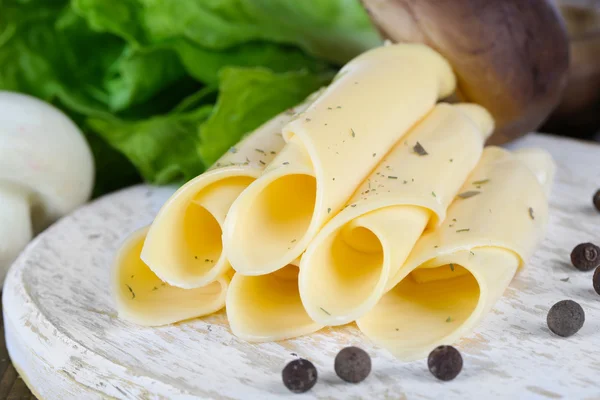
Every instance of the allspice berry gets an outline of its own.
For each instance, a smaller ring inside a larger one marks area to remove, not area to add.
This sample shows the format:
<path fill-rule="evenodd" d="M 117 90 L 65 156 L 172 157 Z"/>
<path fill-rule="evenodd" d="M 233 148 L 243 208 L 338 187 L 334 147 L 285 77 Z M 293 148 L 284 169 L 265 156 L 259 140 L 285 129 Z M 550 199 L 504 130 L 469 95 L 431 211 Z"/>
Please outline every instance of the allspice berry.
<path fill-rule="evenodd" d="M 563 337 L 567 337 L 571 336 L 579 331 L 585 322 L 585 314 L 583 309 L 577 302 L 570 300 L 562 300 L 552 306 L 547 316 L 547 323 L 550 330 L 557 335 Z"/>
<path fill-rule="evenodd" d="M 600 266 L 600 248 L 592 243 L 583 243 L 576 246 L 573 250 L 571 254 L 571 259 L 573 266 L 579 270 L 584 271 L 589 271 L 599 266 Z"/>
<path fill-rule="evenodd" d="M 357 347 L 351 346 L 341 350 L 336 357 L 334 363 L 334 368 L 337 375 L 346 382 L 357 383 L 362 381 L 367 378 L 371 370 L 371 360 L 367 352 Z"/>
<path fill-rule="evenodd" d="M 316 384 L 318 376 L 316 367 L 309 361 L 301 358 L 292 361 L 286 365 L 282 372 L 282 379 L 285 386 L 291 391 L 295 393 L 303 393 L 311 389 Z"/>
<path fill-rule="evenodd" d="M 444 345 L 436 347 L 429 355 L 428 360 L 428 367 L 430 372 L 438 379 L 444 381 L 448 381 L 452 380 L 461 372 L 463 365 L 463 360 L 459 351 L 452 346 Z"/>
<path fill-rule="evenodd" d="M 597 267 L 593 276 L 593 286 L 595 291 L 600 295 L 600 266 L 598 267 Z"/>

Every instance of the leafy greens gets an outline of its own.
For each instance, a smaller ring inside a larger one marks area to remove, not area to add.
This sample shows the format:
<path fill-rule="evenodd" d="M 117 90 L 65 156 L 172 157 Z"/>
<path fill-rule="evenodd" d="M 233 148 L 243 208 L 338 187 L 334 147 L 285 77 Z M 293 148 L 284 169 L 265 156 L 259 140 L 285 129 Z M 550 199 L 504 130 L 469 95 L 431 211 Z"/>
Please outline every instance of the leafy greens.
<path fill-rule="evenodd" d="M 242 136 L 278 113 L 298 103 L 319 87 L 328 83 L 337 67 L 364 50 L 379 44 L 379 38 L 358 0 L 101 0 L 0 0 L 0 89 L 28 93 L 59 106 L 81 127 L 94 153 L 97 172 L 95 194 L 99 195 L 142 180 L 157 184 L 183 182 L 201 173 Z"/>

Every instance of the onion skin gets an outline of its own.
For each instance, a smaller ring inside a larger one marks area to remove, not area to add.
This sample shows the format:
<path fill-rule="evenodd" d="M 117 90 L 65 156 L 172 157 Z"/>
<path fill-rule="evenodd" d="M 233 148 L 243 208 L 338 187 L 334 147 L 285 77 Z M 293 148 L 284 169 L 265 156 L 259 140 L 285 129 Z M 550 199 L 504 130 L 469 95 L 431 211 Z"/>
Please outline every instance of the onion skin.
<path fill-rule="evenodd" d="M 496 119 L 497 129 L 488 144 L 501 144 L 538 128 L 558 103 L 566 83 L 569 63 L 569 46 L 567 33 L 560 14 L 550 1 L 542 0 L 362 0 L 363 5 L 383 36 L 394 42 L 419 42 L 429 45 L 445 57 L 454 68 L 458 81 L 458 98 L 463 101 L 475 102 L 487 108 Z"/>

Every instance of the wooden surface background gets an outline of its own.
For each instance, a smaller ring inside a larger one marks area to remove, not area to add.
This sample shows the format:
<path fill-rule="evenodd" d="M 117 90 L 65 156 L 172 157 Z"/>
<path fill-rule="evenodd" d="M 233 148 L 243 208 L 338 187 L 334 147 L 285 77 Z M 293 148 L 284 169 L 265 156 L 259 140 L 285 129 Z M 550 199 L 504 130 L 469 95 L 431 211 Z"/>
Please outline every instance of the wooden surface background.
<path fill-rule="evenodd" d="M 600 349 L 593 344 L 599 336 L 600 303 L 591 286 L 591 274 L 578 272 L 569 265 L 569 252 L 579 242 L 600 239 L 599 215 L 591 206 L 591 196 L 600 184 L 600 146 L 539 135 L 529 135 L 510 146 L 540 146 L 550 151 L 558 163 L 558 172 L 551 200 L 551 219 L 546 239 L 527 267 L 522 270 L 493 310 L 476 330 L 457 344 L 465 359 L 465 367 L 459 378 L 449 383 L 438 383 L 427 371 L 424 360 L 404 364 L 370 343 L 352 326 L 324 330 L 313 335 L 278 343 L 249 344 L 231 336 L 223 311 L 209 317 L 160 328 L 142 328 L 117 319 L 108 289 L 108 267 L 119 243 L 129 232 L 151 221 L 169 191 L 140 186 L 115 194 L 84 207 L 52 227 L 33 242 L 11 270 L 4 289 L 3 302 L 12 306 L 4 313 L 10 352 L 32 389 L 46 399 L 103 399 L 109 397 L 124 399 L 231 399 L 250 398 L 271 399 L 296 398 L 281 385 L 280 372 L 283 365 L 298 355 L 311 359 L 319 369 L 319 384 L 304 399 L 408 398 L 458 400 L 478 398 L 485 392 L 487 399 L 519 398 L 524 399 L 598 399 L 600 395 L 597 379 L 600 369 Z M 349 343 L 363 347 L 372 355 L 374 371 L 361 385 L 343 385 L 332 373 L 331 363 L 338 350 Z M 586 311 L 586 324 L 577 335 L 565 340 L 552 335 L 544 324 L 549 306 L 565 297 L 579 301 Z"/>
<path fill-rule="evenodd" d="M 0 318 L 0 333 L 1 337 L 0 344 L 0 399 L 15 400 L 35 400 L 36 398 L 31 392 L 23 380 L 16 371 L 10 360 L 6 346 L 4 330 L 4 320 Z M 0 302 L 0 311 L 2 310 L 2 306 Z"/>

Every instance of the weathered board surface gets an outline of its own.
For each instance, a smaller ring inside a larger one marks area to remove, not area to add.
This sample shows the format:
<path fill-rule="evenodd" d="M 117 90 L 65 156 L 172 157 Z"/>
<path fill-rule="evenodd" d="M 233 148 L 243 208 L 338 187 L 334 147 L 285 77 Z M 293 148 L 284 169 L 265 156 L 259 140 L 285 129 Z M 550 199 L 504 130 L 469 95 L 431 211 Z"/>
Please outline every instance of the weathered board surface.
<path fill-rule="evenodd" d="M 142 328 L 117 319 L 108 289 L 109 267 L 120 241 L 133 230 L 149 223 L 172 190 L 138 186 L 104 198 L 83 208 L 56 224 L 34 241 L 11 269 L 3 294 L 4 316 L 8 349 L 15 366 L 34 393 L 41 399 L 141 398 L 146 399 L 263 399 L 296 398 L 281 383 L 280 373 L 283 366 L 297 355 L 311 359 L 319 370 L 319 382 L 305 398 L 341 399 L 376 398 L 403 399 L 485 399 L 504 398 L 535 399 L 600 399 L 600 298 L 592 289 L 591 274 L 574 270 L 569 263 L 570 250 L 582 241 L 600 242 L 600 214 L 591 207 L 591 197 L 600 184 L 600 146 L 539 135 L 529 135 L 510 147 L 540 146 L 550 151 L 558 163 L 558 174 L 551 198 L 551 216 L 547 237 L 527 267 L 517 276 L 501 300 L 474 333 L 457 344 L 465 359 L 464 371 L 456 380 L 446 383 L 436 381 L 427 370 L 425 360 L 408 363 L 399 362 L 382 349 L 374 347 L 351 325 L 338 329 L 325 329 L 313 335 L 277 343 L 251 344 L 238 340 L 229 331 L 224 312 L 209 317 L 160 328 Z M 333 359 L 339 349 L 350 344 L 359 345 L 369 351 L 373 359 L 373 373 L 360 385 L 343 384 L 333 373 Z M 566 339 L 553 336 L 546 327 L 546 313 L 552 304 L 567 297 L 579 301 L 586 313 L 586 324 L 576 336 Z"/>

